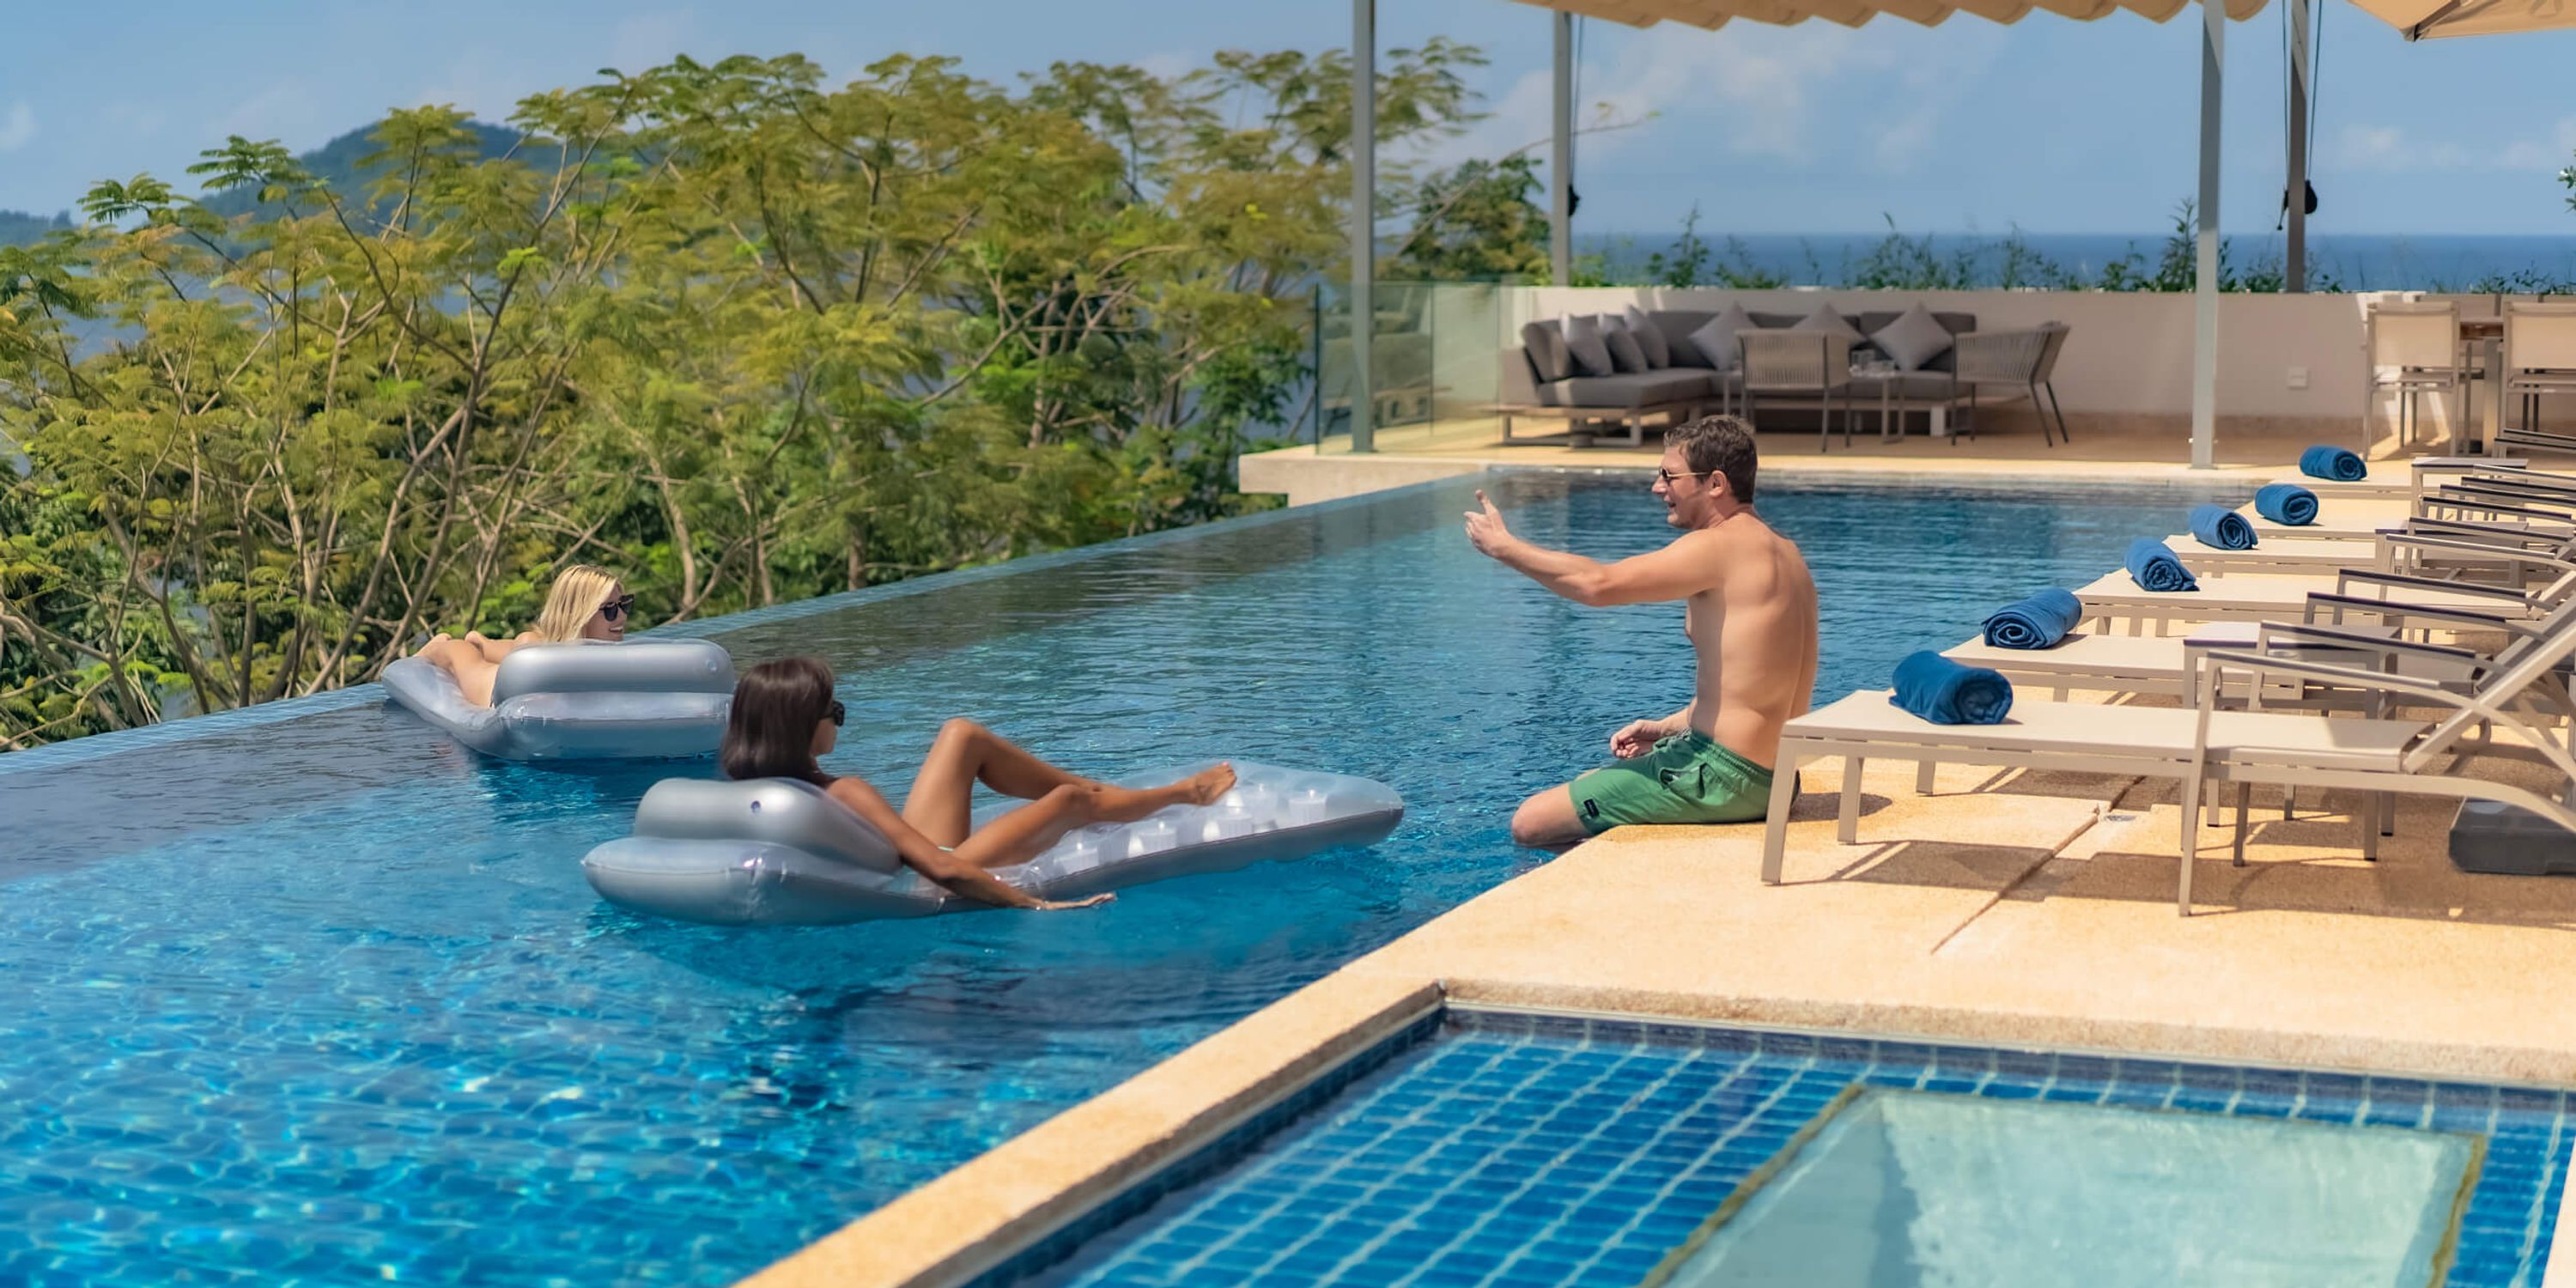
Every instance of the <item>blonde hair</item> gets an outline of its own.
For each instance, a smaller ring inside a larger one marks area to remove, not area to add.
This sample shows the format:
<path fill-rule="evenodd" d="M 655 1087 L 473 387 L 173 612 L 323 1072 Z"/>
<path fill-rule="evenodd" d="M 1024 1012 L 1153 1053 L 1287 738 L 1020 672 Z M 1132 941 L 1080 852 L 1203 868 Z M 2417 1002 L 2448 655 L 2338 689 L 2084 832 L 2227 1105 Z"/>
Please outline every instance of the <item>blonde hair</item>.
<path fill-rule="evenodd" d="M 545 604 L 531 630 L 543 641 L 560 643 L 578 639 L 590 619 L 620 584 L 615 575 L 594 565 L 576 564 L 560 569 L 551 584 Z"/>

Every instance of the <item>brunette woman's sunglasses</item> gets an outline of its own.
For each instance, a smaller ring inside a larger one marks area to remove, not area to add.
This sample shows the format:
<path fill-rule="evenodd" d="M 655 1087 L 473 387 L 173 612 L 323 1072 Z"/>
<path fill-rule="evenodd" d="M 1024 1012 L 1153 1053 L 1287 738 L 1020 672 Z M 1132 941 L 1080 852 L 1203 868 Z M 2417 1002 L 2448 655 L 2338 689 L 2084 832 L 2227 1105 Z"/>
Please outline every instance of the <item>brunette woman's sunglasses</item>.
<path fill-rule="evenodd" d="M 626 594 L 615 600 L 602 605 L 599 611 L 607 621 L 616 622 L 630 614 L 636 601 L 634 595 Z"/>
<path fill-rule="evenodd" d="M 831 703 L 826 713 L 826 719 L 836 727 L 844 726 L 846 718 L 846 709 L 844 704 L 841 700 L 835 699 Z"/>

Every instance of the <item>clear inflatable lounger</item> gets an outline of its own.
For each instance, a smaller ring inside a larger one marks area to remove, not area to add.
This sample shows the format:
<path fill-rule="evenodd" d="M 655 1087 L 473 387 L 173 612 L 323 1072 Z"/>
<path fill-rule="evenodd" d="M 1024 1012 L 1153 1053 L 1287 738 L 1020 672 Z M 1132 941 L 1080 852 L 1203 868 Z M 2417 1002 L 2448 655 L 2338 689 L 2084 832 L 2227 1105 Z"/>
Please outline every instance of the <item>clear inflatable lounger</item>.
<path fill-rule="evenodd" d="M 669 778 L 650 788 L 638 809 L 633 835 L 603 843 L 583 859 L 584 873 L 601 896 L 625 907 L 688 921 L 730 925 L 825 925 L 968 910 L 990 906 L 951 893 L 904 867 L 889 841 L 819 789 L 798 780 L 769 779 L 741 782 Z M 1255 862 L 1294 859 L 1339 846 L 1370 846 L 1390 834 L 1403 817 L 1404 802 L 1390 787 L 1372 780 L 1237 761 L 1238 784 L 1212 806 L 1173 806 L 1137 822 L 1079 827 L 1026 863 L 992 870 L 994 877 L 1042 898 L 1076 898 L 1173 876 L 1232 870 Z M 1213 762 L 1123 780 L 1128 786 L 1170 782 Z M 1018 802 L 979 811 L 977 826 Z"/>
<path fill-rule="evenodd" d="M 468 703 L 449 671 L 413 657 L 389 664 L 380 677 L 392 700 L 479 753 L 512 760 L 545 760 L 691 757 L 715 752 L 726 724 L 736 674 L 729 653 L 707 640 L 531 645 L 512 652 L 499 663 L 491 708 Z"/>

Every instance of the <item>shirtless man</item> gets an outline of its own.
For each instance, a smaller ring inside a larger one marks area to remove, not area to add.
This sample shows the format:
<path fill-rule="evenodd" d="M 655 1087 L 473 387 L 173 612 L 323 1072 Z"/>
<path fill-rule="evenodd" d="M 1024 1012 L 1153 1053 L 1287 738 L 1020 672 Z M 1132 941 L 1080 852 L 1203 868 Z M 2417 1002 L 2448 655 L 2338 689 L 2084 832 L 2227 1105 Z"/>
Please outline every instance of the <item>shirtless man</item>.
<path fill-rule="evenodd" d="M 1611 764 L 1528 798 L 1513 816 L 1512 835 L 1518 844 L 1557 848 L 1623 823 L 1736 823 L 1765 817 L 1782 726 L 1808 709 L 1818 661 L 1818 596 L 1800 551 L 1753 512 L 1757 458 L 1752 429 L 1738 417 L 1712 415 L 1670 429 L 1653 491 L 1668 507 L 1668 523 L 1683 533 L 1663 549 L 1606 565 L 1575 554 L 1545 550 L 1513 536 L 1488 498 L 1466 516 L 1466 533 L 1476 549 L 1564 597 L 1588 606 L 1683 600 L 1697 662 L 1693 702 L 1668 717 L 1633 721 L 1610 736 Z"/>

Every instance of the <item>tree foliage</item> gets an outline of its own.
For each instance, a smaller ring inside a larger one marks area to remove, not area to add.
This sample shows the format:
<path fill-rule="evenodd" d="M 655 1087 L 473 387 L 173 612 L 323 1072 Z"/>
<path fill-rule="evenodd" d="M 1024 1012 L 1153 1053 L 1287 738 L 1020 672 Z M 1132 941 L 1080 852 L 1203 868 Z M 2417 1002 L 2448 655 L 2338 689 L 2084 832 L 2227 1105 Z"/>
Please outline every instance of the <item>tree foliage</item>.
<path fill-rule="evenodd" d="M 149 174 L 95 185 L 77 226 L 0 256 L 0 577 L 0 747 L 360 683 L 431 629 L 524 627 L 555 567 L 581 560 L 619 569 L 650 619 L 679 620 L 1215 517 L 1261 504 L 1233 490 L 1234 456 L 1311 392 L 1306 290 L 1341 258 L 1350 125 L 1346 60 L 1294 53 L 1228 53 L 1187 76 L 1064 63 L 1013 91 L 963 75 L 951 59 L 891 57 L 835 89 L 802 57 L 689 60 L 526 98 L 511 119 L 514 147 L 447 107 L 395 110 L 372 130 L 373 150 L 320 177 L 276 144 L 235 138 L 203 155 L 193 196 Z M 1381 147 L 1454 129 L 1472 107 L 1458 72 L 1477 52 L 1437 42 L 1387 59 L 1380 94 Z"/>

